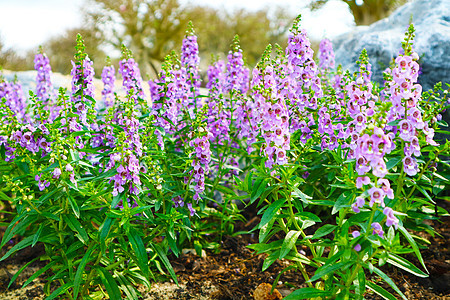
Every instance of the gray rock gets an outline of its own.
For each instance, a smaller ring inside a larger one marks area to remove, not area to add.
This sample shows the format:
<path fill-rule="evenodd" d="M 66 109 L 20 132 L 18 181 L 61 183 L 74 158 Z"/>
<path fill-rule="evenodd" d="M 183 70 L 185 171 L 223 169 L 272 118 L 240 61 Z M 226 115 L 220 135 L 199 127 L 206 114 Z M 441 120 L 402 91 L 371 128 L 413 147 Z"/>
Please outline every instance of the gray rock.
<path fill-rule="evenodd" d="M 335 51 L 336 63 L 353 72 L 357 69 L 356 63 L 363 48 L 367 50 L 372 67 L 373 75 L 372 79 L 382 84 L 382 74 L 383 70 L 388 67 L 391 60 L 396 57 L 401 49 L 401 42 L 412 18 L 416 33 L 413 47 L 420 57 L 421 74 L 418 79 L 425 91 L 433 87 L 436 82 L 450 83 L 450 0 L 414 0 L 397 9 L 392 15 L 369 26 L 360 26 L 353 32 L 339 36 L 333 40 L 333 46 Z"/>

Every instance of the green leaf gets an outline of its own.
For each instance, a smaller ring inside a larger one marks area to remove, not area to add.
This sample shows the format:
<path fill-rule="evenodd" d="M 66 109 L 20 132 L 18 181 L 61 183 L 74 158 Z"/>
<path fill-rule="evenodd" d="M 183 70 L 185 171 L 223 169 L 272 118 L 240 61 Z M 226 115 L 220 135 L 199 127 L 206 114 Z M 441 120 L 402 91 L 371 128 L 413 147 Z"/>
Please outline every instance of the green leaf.
<path fill-rule="evenodd" d="M 275 215 L 278 211 L 285 203 L 285 199 L 280 199 L 276 201 L 268 206 L 262 217 L 258 227 L 259 229 L 263 227 L 265 225 L 271 220 L 272 220 Z"/>
<path fill-rule="evenodd" d="M 34 235 L 33 241 L 32 242 L 31 247 L 35 247 L 34 246 L 38 241 L 42 232 L 42 231 L 44 227 L 44 223 L 41 223 L 39 226 L 38 230 L 37 231 Z"/>
<path fill-rule="evenodd" d="M 41 257 L 37 257 L 35 258 L 29 262 L 27 263 L 19 269 L 11 279 L 9 283 L 7 288 L 9 289 L 9 288 L 13 282 L 14 282 L 24 269 L 28 267 L 29 265 Z"/>
<path fill-rule="evenodd" d="M 304 203 L 308 204 L 311 202 L 308 200 L 313 198 L 305 194 L 300 190 L 296 187 L 294 185 L 292 193 L 292 197 L 297 198 L 299 197 Z"/>
<path fill-rule="evenodd" d="M 394 157 L 389 160 L 386 164 L 386 169 L 389 170 L 391 169 L 398 164 L 401 160 L 402 159 L 401 156 L 397 156 L 399 157 Z"/>
<path fill-rule="evenodd" d="M 121 293 L 121 292 L 115 280 L 111 274 L 108 271 L 101 267 L 98 267 L 97 270 L 101 271 L 99 272 L 102 282 L 106 289 L 110 300 L 122 300 Z"/>
<path fill-rule="evenodd" d="M 68 199 L 73 212 L 78 219 L 80 216 L 80 211 L 77 203 L 75 199 L 68 193 L 67 192 Z"/>
<path fill-rule="evenodd" d="M 338 226 L 330 224 L 326 224 L 318 229 L 316 231 L 312 237 L 311 239 L 316 239 L 326 235 L 334 231 L 334 229 Z"/>
<path fill-rule="evenodd" d="M 111 209 L 115 209 L 118 204 L 120 201 L 121 199 L 122 201 L 125 195 L 125 193 L 121 193 L 113 197 L 113 199 L 111 203 Z"/>
<path fill-rule="evenodd" d="M 108 236 L 111 229 L 113 223 L 116 220 L 108 217 L 99 228 L 100 233 L 99 235 L 101 250 L 102 254 L 106 252 L 106 239 Z"/>
<path fill-rule="evenodd" d="M 400 120 L 399 118 L 398 120 L 396 120 L 392 121 L 387 124 L 389 126 L 397 126 L 399 124 Z"/>
<path fill-rule="evenodd" d="M 64 293 L 70 288 L 72 287 L 72 283 L 70 282 L 68 282 L 57 289 L 48 297 L 44 299 L 47 300 L 52 300 L 59 296 L 60 295 Z"/>
<path fill-rule="evenodd" d="M 343 261 L 336 264 L 327 264 L 317 269 L 313 277 L 312 276 L 308 282 L 312 282 L 321 278 L 324 276 L 336 271 L 336 270 L 343 269 L 349 265 L 353 264 L 353 262 L 349 261 L 345 262 Z"/>
<path fill-rule="evenodd" d="M 422 188 L 421 186 L 414 182 L 413 181 L 413 185 L 430 201 L 430 203 L 435 204 L 435 202 L 430 196 L 427 192 L 427 191 Z"/>
<path fill-rule="evenodd" d="M 138 300 L 138 296 L 134 287 L 126 278 L 126 277 L 119 273 L 118 273 L 114 275 L 118 276 L 117 277 L 117 279 L 120 283 L 120 286 L 122 290 L 123 290 L 127 297 L 126 299 L 134 300 Z"/>
<path fill-rule="evenodd" d="M 332 215 L 333 215 L 338 212 L 341 208 L 348 207 L 350 206 L 350 201 L 353 197 L 353 193 L 348 191 L 345 191 L 339 196 L 334 205 L 332 211 Z"/>
<path fill-rule="evenodd" d="M 42 268 L 37 271 L 25 281 L 25 282 L 22 286 L 22 288 L 24 288 L 35 279 L 52 267 L 52 266 L 56 264 L 57 261 L 52 261 Z"/>
<path fill-rule="evenodd" d="M 366 288 L 366 279 L 365 275 L 364 270 L 365 269 L 361 268 L 358 273 L 358 278 L 357 295 L 361 296 L 359 298 L 359 299 L 363 299 L 363 296 L 365 292 Z"/>
<path fill-rule="evenodd" d="M 178 282 L 174 271 L 166 255 L 158 244 L 152 244 L 152 247 L 156 252 L 168 271 L 172 278 L 178 286 Z"/>
<path fill-rule="evenodd" d="M 37 220 L 38 216 L 32 216 L 24 214 L 22 214 L 17 216 L 11 221 L 3 236 L 2 241 L 0 245 L 0 248 L 4 246 L 7 242 L 11 240 L 16 233 L 19 232 L 27 227 L 32 223 Z"/>
<path fill-rule="evenodd" d="M 426 267 L 419 249 L 416 243 L 412 237 L 406 229 L 401 225 L 400 226 L 399 224 L 398 229 L 405 237 L 408 241 L 412 247 L 419 261 L 426 271 L 428 274 L 428 271 Z"/>
<path fill-rule="evenodd" d="M 266 188 L 267 184 L 267 182 L 271 179 L 264 179 L 258 178 L 255 182 L 254 187 L 253 185 L 250 201 L 252 203 L 257 199 L 259 198 Z"/>
<path fill-rule="evenodd" d="M 291 250 L 295 245 L 298 238 L 301 233 L 301 231 L 296 231 L 292 230 L 287 233 L 287 234 L 282 245 L 279 258 L 280 259 L 284 258 Z"/>
<path fill-rule="evenodd" d="M 373 272 L 374 272 L 379 276 L 395 290 L 404 300 L 408 300 L 405 296 L 391 279 L 383 272 L 379 269 L 377 267 L 373 266 Z"/>
<path fill-rule="evenodd" d="M 262 269 L 263 272 L 269 268 L 271 264 L 272 264 L 277 260 L 280 255 L 280 250 L 277 250 L 273 252 L 264 260 L 263 264 Z"/>
<path fill-rule="evenodd" d="M 30 246 L 34 238 L 34 236 L 29 236 L 25 238 L 18 243 L 13 246 L 1 259 L 0 257 L 0 261 L 2 261 L 9 257 L 11 254 L 24 248 Z"/>
<path fill-rule="evenodd" d="M 77 236 L 79 240 L 85 244 L 88 242 L 89 238 L 85 230 L 77 219 L 72 215 L 65 215 L 64 214 L 63 219 L 67 224 L 71 230 L 75 231 L 79 234 Z"/>
<path fill-rule="evenodd" d="M 415 266 L 410 262 L 403 258 L 397 255 L 392 253 L 388 253 L 388 257 L 387 262 L 393 265 L 411 273 L 419 277 L 425 278 L 429 276 Z"/>
<path fill-rule="evenodd" d="M 387 300 L 397 300 L 397 298 L 383 288 L 369 281 L 367 283 L 367 287 L 383 298 Z"/>
<path fill-rule="evenodd" d="M 92 243 L 83 257 L 79 265 L 78 264 L 77 272 L 76 272 L 73 284 L 74 288 L 73 292 L 74 294 L 74 299 L 78 299 L 77 298 L 81 285 L 81 281 L 85 272 L 85 268 L 87 264 L 89 261 L 94 259 L 94 257 L 91 257 L 92 252 L 96 249 L 97 246 L 93 244 Z M 86 282 L 86 284 L 91 284 L 87 282 Z"/>
<path fill-rule="evenodd" d="M 284 298 L 282 299 L 285 300 L 292 300 L 309 299 L 319 297 L 325 297 L 330 296 L 332 295 L 331 291 L 326 291 L 317 289 L 315 288 L 307 287 L 295 291 L 290 294 Z"/>
<path fill-rule="evenodd" d="M 140 236 L 136 230 L 131 228 L 127 235 L 130 243 L 134 252 L 135 252 L 137 261 L 136 262 L 144 275 L 147 279 L 149 277 L 149 273 L 148 256 L 144 245 Z"/>

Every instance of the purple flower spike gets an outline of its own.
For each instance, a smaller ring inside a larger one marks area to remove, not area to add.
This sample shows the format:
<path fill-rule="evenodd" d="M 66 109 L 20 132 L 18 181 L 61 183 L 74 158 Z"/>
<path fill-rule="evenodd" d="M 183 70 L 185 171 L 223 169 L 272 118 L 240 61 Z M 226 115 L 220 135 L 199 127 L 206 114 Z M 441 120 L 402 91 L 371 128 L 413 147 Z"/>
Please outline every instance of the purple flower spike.
<path fill-rule="evenodd" d="M 320 59 L 319 67 L 323 69 L 334 69 L 335 65 L 335 56 L 332 45 L 331 41 L 327 39 L 323 39 L 320 43 L 319 48 L 319 61 Z"/>

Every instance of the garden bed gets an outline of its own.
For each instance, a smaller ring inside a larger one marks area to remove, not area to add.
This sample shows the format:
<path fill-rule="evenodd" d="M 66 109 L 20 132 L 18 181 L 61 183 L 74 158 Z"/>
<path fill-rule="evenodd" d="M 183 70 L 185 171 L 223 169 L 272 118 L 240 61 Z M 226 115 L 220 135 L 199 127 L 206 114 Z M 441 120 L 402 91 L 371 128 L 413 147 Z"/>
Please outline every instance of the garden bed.
<path fill-rule="evenodd" d="M 230 300 L 253 299 L 253 293 L 257 286 L 263 283 L 272 284 L 280 271 L 288 265 L 289 261 L 278 261 L 271 266 L 265 272 L 261 272 L 262 265 L 267 255 L 263 254 L 255 255 L 253 250 L 247 249 L 247 245 L 257 243 L 257 239 L 254 235 L 249 234 L 233 237 L 227 236 L 223 238 L 220 252 L 216 253 L 207 250 L 205 257 L 200 257 L 193 253 L 189 252 L 178 257 L 169 257 L 179 280 L 179 287 L 170 280 L 153 283 L 150 292 L 141 286 L 142 300 L 159 299 L 192 299 L 213 299 Z M 440 300 L 450 299 L 450 217 L 442 217 L 441 221 L 434 221 L 429 224 L 435 228 L 437 234 L 433 237 L 425 233 L 421 236 L 430 241 L 431 246 L 421 251 L 430 274 L 429 278 L 419 278 L 407 272 L 385 265 L 383 269 L 394 281 L 408 299 L 417 299 Z M 23 273 L 10 289 L 6 289 L 10 279 L 19 268 L 39 254 L 43 254 L 43 247 L 37 246 L 33 248 L 26 248 L 13 257 L 0 263 L 0 299 L 44 299 L 43 293 L 44 277 L 39 277 L 24 289 L 20 288 L 24 281 L 42 266 L 44 262 L 38 262 Z M 284 297 L 294 290 L 306 286 L 303 279 L 294 272 L 286 272 L 280 278 L 277 288 Z M 248 222 L 238 222 L 236 230 L 249 230 L 260 221 L 255 211 L 247 211 Z M 367 293 L 365 299 L 382 299 L 372 293 Z M 417 259 L 412 255 L 408 259 L 418 265 Z M 446 202 L 439 204 L 448 210 L 450 205 Z M 0 255 L 4 255 L 8 248 L 1 249 Z M 389 289 L 388 284 L 383 284 L 383 288 Z"/>

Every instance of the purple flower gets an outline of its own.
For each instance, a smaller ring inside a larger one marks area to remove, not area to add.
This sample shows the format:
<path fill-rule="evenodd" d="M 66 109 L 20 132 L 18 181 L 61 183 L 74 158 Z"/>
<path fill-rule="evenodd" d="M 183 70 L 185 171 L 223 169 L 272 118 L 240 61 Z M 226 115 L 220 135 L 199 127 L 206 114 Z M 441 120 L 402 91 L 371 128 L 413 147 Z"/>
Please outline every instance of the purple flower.
<path fill-rule="evenodd" d="M 404 140 L 405 141 L 410 141 L 413 136 L 413 129 L 411 123 L 407 120 L 402 120 L 398 123 L 400 135 L 399 133 L 400 138 Z"/>
<path fill-rule="evenodd" d="M 193 216 L 194 216 L 196 211 L 194 211 L 196 210 L 192 208 L 192 203 L 187 203 L 187 206 L 190 212 L 190 215 Z"/>
<path fill-rule="evenodd" d="M 377 222 L 375 222 L 371 224 L 371 228 L 373 229 L 372 233 L 373 235 L 377 235 L 382 238 L 383 238 L 384 231 L 382 230 L 382 226 Z"/>
<path fill-rule="evenodd" d="M 386 226 L 390 226 L 394 225 L 395 229 L 398 229 L 399 219 L 395 217 L 394 212 L 391 207 L 387 207 L 383 210 L 383 214 L 385 214 L 387 218 L 386 221 Z"/>
<path fill-rule="evenodd" d="M 417 174 L 418 170 L 417 160 L 413 157 L 409 156 L 405 156 L 402 161 L 403 163 L 403 168 L 404 172 L 410 176 L 413 176 Z"/>
<path fill-rule="evenodd" d="M 52 173 L 53 177 L 52 175 L 52 178 L 56 179 L 60 179 L 59 178 L 61 174 L 62 173 L 60 168 L 55 168 L 53 172 Z"/>
<path fill-rule="evenodd" d="M 374 203 L 378 203 L 380 206 L 384 207 L 384 199 L 385 195 L 384 190 L 376 187 L 372 187 L 372 188 L 368 190 L 368 192 L 370 195 L 371 199 L 369 203 L 369 206 L 372 207 Z"/>
<path fill-rule="evenodd" d="M 379 187 L 381 184 L 381 188 L 385 194 L 389 199 L 394 199 L 394 194 L 392 188 L 390 187 L 390 183 L 388 179 L 379 179 L 377 183 L 378 183 Z"/>
<path fill-rule="evenodd" d="M 355 213 L 359 213 L 361 208 L 364 206 L 365 202 L 364 198 L 360 196 L 356 197 L 355 201 L 352 205 L 352 209 Z"/>
<path fill-rule="evenodd" d="M 363 176 L 365 177 L 358 177 L 356 180 L 356 187 L 358 188 L 362 188 L 363 185 L 367 185 L 371 183 L 370 178 L 367 176 Z"/>
<path fill-rule="evenodd" d="M 363 156 L 358 156 L 356 160 L 356 170 L 359 175 L 365 175 L 366 173 L 370 171 L 371 167 L 368 162 L 366 158 Z"/>

